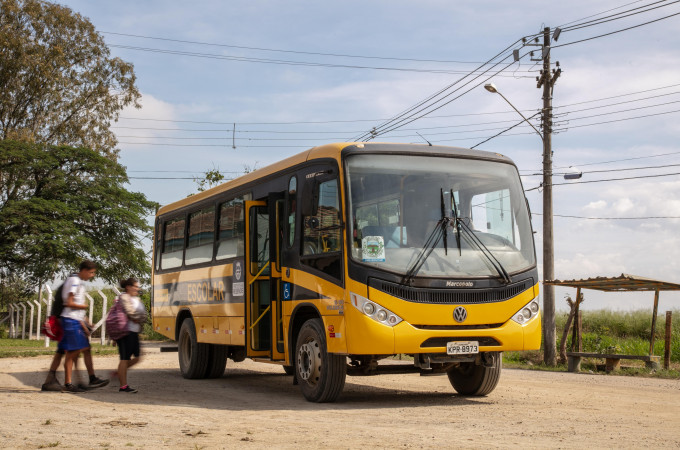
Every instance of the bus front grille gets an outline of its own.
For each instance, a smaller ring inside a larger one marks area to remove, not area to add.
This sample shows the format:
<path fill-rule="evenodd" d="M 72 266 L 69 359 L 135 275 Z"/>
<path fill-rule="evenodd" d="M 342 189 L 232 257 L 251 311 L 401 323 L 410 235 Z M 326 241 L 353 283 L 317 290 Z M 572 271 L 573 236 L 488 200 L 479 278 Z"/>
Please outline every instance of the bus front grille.
<path fill-rule="evenodd" d="M 503 288 L 483 289 L 465 289 L 449 288 L 445 289 L 435 288 L 425 288 L 411 287 L 372 278 L 369 282 L 369 286 L 385 293 L 409 302 L 419 303 L 442 304 L 478 304 L 500 302 L 507 300 L 520 294 L 533 286 L 533 279 L 528 279 Z"/>

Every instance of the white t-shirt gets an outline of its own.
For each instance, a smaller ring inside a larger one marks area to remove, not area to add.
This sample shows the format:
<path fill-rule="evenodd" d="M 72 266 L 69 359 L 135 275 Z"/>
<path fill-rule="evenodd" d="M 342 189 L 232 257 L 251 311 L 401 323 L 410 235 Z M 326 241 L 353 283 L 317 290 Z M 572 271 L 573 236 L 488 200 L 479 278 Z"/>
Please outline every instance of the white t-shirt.
<path fill-rule="evenodd" d="M 73 274 L 65 281 L 62 292 L 62 297 L 65 304 L 71 292 L 74 294 L 74 303 L 81 305 L 86 305 L 85 288 L 82 281 L 76 274 Z M 80 321 L 84 320 L 86 313 L 86 309 L 73 309 L 68 307 L 64 307 L 61 316 Z"/>
<path fill-rule="evenodd" d="M 135 311 L 140 312 L 144 312 L 144 306 L 139 297 L 135 296 L 130 296 L 130 303 Z M 141 325 L 131 320 L 128 320 L 127 327 L 129 331 L 137 333 L 141 332 L 142 328 Z"/>

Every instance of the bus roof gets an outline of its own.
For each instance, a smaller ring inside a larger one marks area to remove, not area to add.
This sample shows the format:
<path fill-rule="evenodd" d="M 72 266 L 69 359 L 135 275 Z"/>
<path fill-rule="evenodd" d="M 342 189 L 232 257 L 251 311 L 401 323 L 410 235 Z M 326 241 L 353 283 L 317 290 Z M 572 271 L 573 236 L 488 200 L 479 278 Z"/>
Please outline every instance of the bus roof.
<path fill-rule="evenodd" d="M 265 167 L 243 175 L 207 190 L 161 207 L 157 212 L 157 216 L 167 213 L 237 187 L 287 168 L 310 160 L 324 158 L 340 159 L 341 152 L 352 153 L 356 152 L 397 153 L 407 152 L 412 153 L 426 153 L 430 155 L 455 156 L 460 156 L 484 159 L 489 159 L 512 163 L 510 159 L 501 154 L 455 147 L 443 146 L 433 146 L 426 144 L 408 144 L 372 142 L 338 142 L 314 147 Z"/>

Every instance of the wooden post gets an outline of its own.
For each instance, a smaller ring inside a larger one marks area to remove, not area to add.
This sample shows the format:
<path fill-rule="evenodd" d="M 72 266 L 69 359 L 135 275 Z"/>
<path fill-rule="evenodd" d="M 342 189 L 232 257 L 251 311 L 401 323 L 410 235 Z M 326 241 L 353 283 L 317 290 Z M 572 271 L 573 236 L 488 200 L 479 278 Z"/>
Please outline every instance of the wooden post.
<path fill-rule="evenodd" d="M 579 286 L 576 290 L 576 298 L 574 301 L 574 309 L 572 312 L 574 323 L 571 336 L 571 351 L 573 352 L 578 351 L 578 347 L 576 347 L 577 338 L 577 334 L 576 326 L 578 315 L 578 308 L 582 301 L 581 296 L 581 289 Z"/>
<path fill-rule="evenodd" d="M 654 302 L 652 322 L 651 328 L 650 345 L 649 354 L 651 357 L 654 353 L 655 331 L 656 325 L 656 321 L 658 312 L 659 290 L 658 287 L 655 291 L 655 297 Z"/>
<path fill-rule="evenodd" d="M 579 309 L 579 311 L 577 311 L 577 321 L 576 321 L 578 340 L 578 351 L 581 352 L 583 351 L 582 342 L 582 313 Z"/>
<path fill-rule="evenodd" d="M 575 303 L 574 318 L 574 323 L 572 336 L 571 351 L 581 351 L 577 345 L 577 343 L 580 339 L 580 329 L 578 326 L 578 320 L 580 309 L 580 304 L 582 300 L 581 288 L 579 287 L 577 291 Z"/>
<path fill-rule="evenodd" d="M 668 370 L 670 366 L 671 348 L 672 324 L 672 311 L 666 311 L 665 341 L 664 356 L 664 369 Z"/>
<path fill-rule="evenodd" d="M 559 358 L 560 362 L 563 363 L 567 361 L 566 351 L 567 339 L 569 334 L 569 330 L 571 326 L 574 319 L 576 304 L 577 303 L 570 298 L 567 298 L 567 302 L 570 307 L 570 312 L 569 312 L 560 343 Z M 578 299 L 578 292 L 579 288 L 578 287 L 576 299 Z M 571 351 L 573 351 L 573 343 L 572 341 Z"/>

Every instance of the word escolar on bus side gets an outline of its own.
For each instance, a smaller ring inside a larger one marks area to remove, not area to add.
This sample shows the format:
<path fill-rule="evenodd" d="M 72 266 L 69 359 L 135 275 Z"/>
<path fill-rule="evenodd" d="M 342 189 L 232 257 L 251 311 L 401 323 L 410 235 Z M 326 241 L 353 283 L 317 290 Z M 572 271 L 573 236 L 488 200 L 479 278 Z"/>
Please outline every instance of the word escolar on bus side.
<path fill-rule="evenodd" d="M 214 378 L 223 376 L 228 358 L 238 362 L 247 358 L 280 365 L 299 385 L 305 398 L 313 402 L 334 402 L 342 392 L 347 375 L 356 376 L 395 373 L 446 374 L 459 395 L 482 396 L 491 393 L 500 379 L 503 351 L 539 349 L 541 336 L 536 259 L 529 211 L 516 166 L 509 158 L 498 154 L 458 148 L 409 144 L 369 143 L 337 143 L 317 147 L 159 209 L 155 222 L 152 298 L 153 329 L 178 342 L 179 367 L 184 378 Z M 399 354 L 409 355 L 408 362 L 390 357 Z"/>

